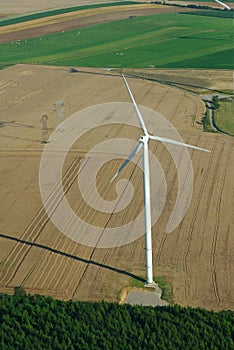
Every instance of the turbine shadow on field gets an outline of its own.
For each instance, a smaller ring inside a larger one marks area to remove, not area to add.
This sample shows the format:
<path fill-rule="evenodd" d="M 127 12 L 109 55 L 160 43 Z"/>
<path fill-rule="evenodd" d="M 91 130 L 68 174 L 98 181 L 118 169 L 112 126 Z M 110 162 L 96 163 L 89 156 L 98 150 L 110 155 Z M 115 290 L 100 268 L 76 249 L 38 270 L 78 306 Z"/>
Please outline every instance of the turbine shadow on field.
<path fill-rule="evenodd" d="M 88 260 L 71 254 L 66 252 L 61 251 L 45 245 L 20 239 L 19 238 L 3 234 L 0 234 L 0 238 L 3 238 L 18 242 L 26 245 L 31 246 L 50 251 L 50 252 L 70 258 L 83 263 L 92 265 L 100 267 L 120 274 L 126 275 L 142 282 L 146 281 L 142 278 L 127 271 L 121 269 L 115 268 L 115 267 L 100 263 L 93 260 Z"/>
<path fill-rule="evenodd" d="M 107 76 L 116 77 L 120 77 L 122 76 L 118 73 L 119 74 L 113 73 L 107 73 L 107 68 L 102 74 L 101 72 L 97 72 L 85 70 L 81 70 L 74 68 L 70 68 L 70 73 L 76 73 L 87 74 L 96 75 Z"/>

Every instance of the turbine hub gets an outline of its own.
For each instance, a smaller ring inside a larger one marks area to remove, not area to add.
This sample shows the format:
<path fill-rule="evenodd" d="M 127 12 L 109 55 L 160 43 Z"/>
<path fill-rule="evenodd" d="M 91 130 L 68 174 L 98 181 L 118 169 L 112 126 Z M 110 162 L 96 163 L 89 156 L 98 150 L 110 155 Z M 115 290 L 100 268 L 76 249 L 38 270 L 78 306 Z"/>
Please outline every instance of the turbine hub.
<path fill-rule="evenodd" d="M 147 143 L 149 140 L 149 136 L 147 135 L 143 135 L 145 136 L 142 136 L 139 138 L 139 142 L 142 143 Z"/>

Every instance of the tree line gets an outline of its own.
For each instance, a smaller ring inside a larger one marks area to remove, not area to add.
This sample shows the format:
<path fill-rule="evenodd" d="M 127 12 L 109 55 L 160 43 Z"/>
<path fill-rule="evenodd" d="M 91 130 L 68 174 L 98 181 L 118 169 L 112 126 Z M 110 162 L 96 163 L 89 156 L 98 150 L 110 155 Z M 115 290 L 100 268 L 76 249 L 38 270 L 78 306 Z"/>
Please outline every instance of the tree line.
<path fill-rule="evenodd" d="M 164 350 L 197 350 L 223 350 L 234 349 L 234 324 L 233 311 L 213 312 L 198 308 L 183 308 L 177 305 L 172 306 L 158 307 L 131 306 L 127 304 L 121 305 L 116 303 L 98 302 L 100 303 L 64 301 L 38 295 L 27 295 L 22 288 L 17 288 L 14 295 L 0 294 L 0 350 L 12 349 L 37 350 L 51 349 L 56 350 L 95 350 L 99 349 L 106 350 L 133 350 L 137 349 Z"/>

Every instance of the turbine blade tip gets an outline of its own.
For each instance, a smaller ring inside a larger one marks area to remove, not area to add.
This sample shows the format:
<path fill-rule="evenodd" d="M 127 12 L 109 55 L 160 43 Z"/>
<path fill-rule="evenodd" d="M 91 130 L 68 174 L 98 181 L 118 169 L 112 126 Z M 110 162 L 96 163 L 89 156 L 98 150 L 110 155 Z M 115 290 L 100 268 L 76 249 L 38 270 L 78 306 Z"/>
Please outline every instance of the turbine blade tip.
<path fill-rule="evenodd" d="M 112 183 L 117 176 L 117 174 L 115 174 L 109 181 L 109 183 Z"/>

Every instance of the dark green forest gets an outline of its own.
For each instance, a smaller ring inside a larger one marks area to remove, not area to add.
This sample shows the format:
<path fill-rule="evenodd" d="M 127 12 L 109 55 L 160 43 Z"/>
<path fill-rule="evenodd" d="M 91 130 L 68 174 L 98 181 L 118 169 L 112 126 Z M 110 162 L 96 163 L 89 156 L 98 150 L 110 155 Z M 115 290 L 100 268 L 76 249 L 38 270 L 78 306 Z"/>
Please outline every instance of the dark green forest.
<path fill-rule="evenodd" d="M 41 349 L 66 350 L 73 349 L 90 350 L 94 349 L 111 350 L 135 349 L 186 350 L 209 350 L 213 349 L 222 350 L 234 349 L 233 334 L 233 311 L 211 312 L 203 309 L 183 308 L 179 306 L 153 307 L 122 305 L 104 302 L 99 303 L 63 301 L 37 295 L 28 295 L 20 288 L 16 288 L 14 295 L 0 294 L 0 349 L 16 349 L 30 350 Z"/>

